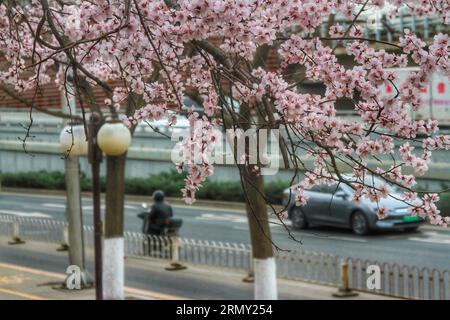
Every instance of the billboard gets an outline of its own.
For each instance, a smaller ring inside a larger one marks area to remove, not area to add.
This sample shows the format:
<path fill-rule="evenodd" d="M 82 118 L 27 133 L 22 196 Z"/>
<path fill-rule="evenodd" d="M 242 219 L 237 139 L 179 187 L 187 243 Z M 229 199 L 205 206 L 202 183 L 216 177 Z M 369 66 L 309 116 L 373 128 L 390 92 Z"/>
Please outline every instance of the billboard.
<path fill-rule="evenodd" d="M 424 119 L 425 120 L 429 119 L 438 120 L 440 126 L 450 126 L 450 81 L 448 77 L 442 75 L 434 74 L 428 86 L 422 89 L 421 96 L 424 102 L 424 103 L 420 109 L 416 111 L 411 111 L 412 117 L 416 120 Z M 400 88 L 401 86 L 406 80 L 409 74 L 419 70 L 418 68 L 398 68 L 396 69 L 386 69 L 390 71 L 394 71 L 398 78 L 394 83 L 397 88 Z M 386 84 L 381 89 L 383 94 L 389 96 L 394 96 L 396 92 L 395 88 L 390 84 Z"/>

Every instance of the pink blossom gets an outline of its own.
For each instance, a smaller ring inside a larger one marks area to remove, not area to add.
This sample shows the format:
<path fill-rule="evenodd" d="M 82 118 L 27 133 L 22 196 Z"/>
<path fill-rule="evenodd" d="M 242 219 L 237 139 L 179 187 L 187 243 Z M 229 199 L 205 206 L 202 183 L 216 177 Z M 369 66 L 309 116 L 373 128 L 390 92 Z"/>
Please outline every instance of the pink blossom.
<path fill-rule="evenodd" d="M 378 209 L 377 214 L 377 215 L 379 219 L 383 219 L 387 218 L 389 210 L 387 208 L 383 207 L 382 207 Z"/>
<path fill-rule="evenodd" d="M 438 197 L 434 195 L 418 197 L 414 189 L 416 177 L 428 171 L 434 150 L 450 150 L 450 136 L 438 134 L 438 123 L 432 119 L 414 120 L 410 111 L 420 111 L 426 103 L 422 90 L 428 86 L 434 74 L 450 77 L 449 36 L 440 32 L 431 39 L 423 39 L 409 29 L 391 43 L 398 48 L 396 52 L 373 45 L 378 39 L 365 39 L 364 25 L 350 23 L 360 9 L 360 4 L 354 1 L 299 0 L 289 1 L 179 0 L 174 7 L 168 1 L 156 0 L 130 1 L 130 11 L 124 10 L 123 2 L 115 0 L 50 2 L 51 17 L 44 15 L 43 1 L 35 0 L 25 10 L 20 6 L 0 4 L 0 53 L 3 59 L 0 71 L 0 83 L 20 94 L 28 90 L 37 90 L 45 85 L 54 85 L 62 89 L 68 79 L 67 66 L 74 65 L 82 88 L 100 90 L 107 97 L 99 105 L 120 118 L 130 129 L 140 123 L 168 119 L 168 126 L 174 126 L 187 98 L 194 93 L 203 107 L 202 116 L 192 109 L 186 111 L 191 127 L 179 145 L 183 158 L 175 167 L 180 172 L 187 171 L 183 195 L 187 203 L 192 203 L 205 180 L 213 174 L 212 151 L 221 138 L 218 133 L 232 118 L 232 125 L 239 125 L 242 119 L 237 105 L 248 107 L 251 117 L 259 115 L 261 127 L 288 128 L 296 140 L 288 148 L 292 161 L 301 149 L 302 156 L 296 164 L 306 173 L 293 189 L 299 206 L 308 202 L 306 191 L 316 185 L 346 183 L 355 189 L 353 200 L 359 203 L 364 197 L 376 202 L 391 195 L 389 187 L 392 183 L 404 189 L 403 201 L 411 206 L 411 211 L 439 225 L 448 225 L 448 219 L 441 217 L 436 205 Z M 442 23 L 450 24 L 450 7 L 446 1 L 409 1 L 391 0 L 388 17 L 398 16 L 401 9 L 417 16 L 438 17 Z M 279 63 L 270 66 L 253 63 L 257 51 L 267 45 Z M 301 82 L 323 84 L 323 93 L 304 92 L 297 84 L 299 73 L 301 69 Z M 337 106 L 340 101 L 350 102 L 358 119 L 341 116 Z M 412 61 L 418 67 L 402 82 L 392 69 L 405 67 Z M 353 178 L 349 179 L 337 174 L 334 162 L 352 169 Z M 372 10 L 389 9 L 385 0 L 372 0 L 367 3 L 367 8 Z M 375 187 L 365 182 L 364 177 L 373 174 L 378 175 L 385 184 Z M 351 62 L 344 65 L 338 57 L 334 44 L 347 53 Z M 332 16 L 345 20 L 322 30 Z M 396 160 L 392 166 L 371 166 L 392 158 Z M 250 168 L 253 175 L 260 174 L 261 165 L 257 164 Z M 423 150 L 419 153 L 412 143 L 413 139 L 421 143 Z M 313 167 L 304 166 L 303 156 L 312 159 Z M 54 19 L 57 34 L 50 28 L 48 18 Z M 37 28 L 41 28 L 42 42 L 35 39 Z M 245 154 L 240 161 L 248 165 L 251 159 Z M 324 33 L 335 39 L 331 45 Z M 64 47 L 58 35 L 64 35 Z M 398 149 L 395 141 L 403 141 Z M 379 216 L 387 213 L 380 209 Z M 384 92 L 387 85 L 391 92 Z"/>

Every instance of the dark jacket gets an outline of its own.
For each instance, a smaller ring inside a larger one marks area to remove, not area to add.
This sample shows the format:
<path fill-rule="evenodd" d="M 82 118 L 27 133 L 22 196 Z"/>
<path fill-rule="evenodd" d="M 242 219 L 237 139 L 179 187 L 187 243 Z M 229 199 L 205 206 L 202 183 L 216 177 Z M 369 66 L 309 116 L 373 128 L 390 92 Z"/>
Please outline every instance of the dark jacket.
<path fill-rule="evenodd" d="M 139 218 L 143 219 L 143 223 L 142 232 L 145 234 L 162 234 L 168 222 L 169 218 L 173 217 L 172 207 L 168 204 L 164 202 L 155 202 L 151 207 L 150 212 L 143 212 L 137 215 Z"/>

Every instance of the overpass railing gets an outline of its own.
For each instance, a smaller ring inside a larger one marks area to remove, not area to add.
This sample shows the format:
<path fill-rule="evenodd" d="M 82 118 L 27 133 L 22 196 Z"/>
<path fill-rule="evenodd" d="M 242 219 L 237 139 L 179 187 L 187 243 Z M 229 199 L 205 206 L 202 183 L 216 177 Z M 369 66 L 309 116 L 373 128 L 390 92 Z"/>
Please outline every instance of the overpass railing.
<path fill-rule="evenodd" d="M 404 8 L 399 11 L 398 17 L 391 18 L 380 12 L 375 12 L 359 17 L 355 24 L 364 29 L 364 38 L 371 39 L 383 42 L 398 42 L 400 36 L 404 35 L 404 30 L 408 29 L 417 35 L 421 37 L 424 41 L 429 42 L 437 33 L 449 33 L 450 27 L 442 23 L 438 15 L 420 17 L 416 15 L 410 10 Z M 351 21 L 339 15 L 334 18 L 333 24 L 337 23 L 342 26 L 345 31 L 350 25 Z M 329 38 L 328 21 L 325 21 L 318 30 L 317 35 L 323 38 Z M 293 27 L 285 30 L 285 37 L 293 33 L 298 33 L 303 36 L 309 35 L 303 32 L 300 27 Z M 333 47 L 337 42 L 332 42 Z M 367 44 L 373 44 L 372 41 Z"/>

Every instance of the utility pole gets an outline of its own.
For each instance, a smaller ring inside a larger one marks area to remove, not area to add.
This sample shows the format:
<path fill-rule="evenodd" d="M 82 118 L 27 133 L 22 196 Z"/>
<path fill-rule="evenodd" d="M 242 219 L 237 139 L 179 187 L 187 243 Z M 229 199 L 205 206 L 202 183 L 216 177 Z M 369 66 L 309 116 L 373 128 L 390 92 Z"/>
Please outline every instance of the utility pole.
<path fill-rule="evenodd" d="M 80 178 L 80 169 L 78 156 L 73 156 L 67 155 L 65 158 L 65 170 L 66 192 L 66 210 L 68 222 L 69 261 L 70 265 L 75 265 L 79 267 L 81 271 L 81 284 L 84 288 L 87 284 L 85 269 L 84 240 L 81 193 Z M 76 112 L 76 108 L 74 92 L 73 88 L 69 82 L 66 82 L 66 89 L 62 93 L 61 99 L 63 112 L 75 114 Z M 71 126 L 74 124 L 66 121 L 65 125 Z"/>
<path fill-rule="evenodd" d="M 102 270 L 103 266 L 102 251 L 102 241 L 103 227 L 101 215 L 101 196 L 100 173 L 100 164 L 102 160 L 102 153 L 97 144 L 97 133 L 101 125 L 102 120 L 101 116 L 95 112 L 91 114 L 89 125 L 88 139 L 89 145 L 89 161 L 91 165 L 92 175 L 92 186 L 93 208 L 94 232 L 95 269 L 95 277 L 96 299 L 101 301 L 103 298 L 103 274 Z"/>

